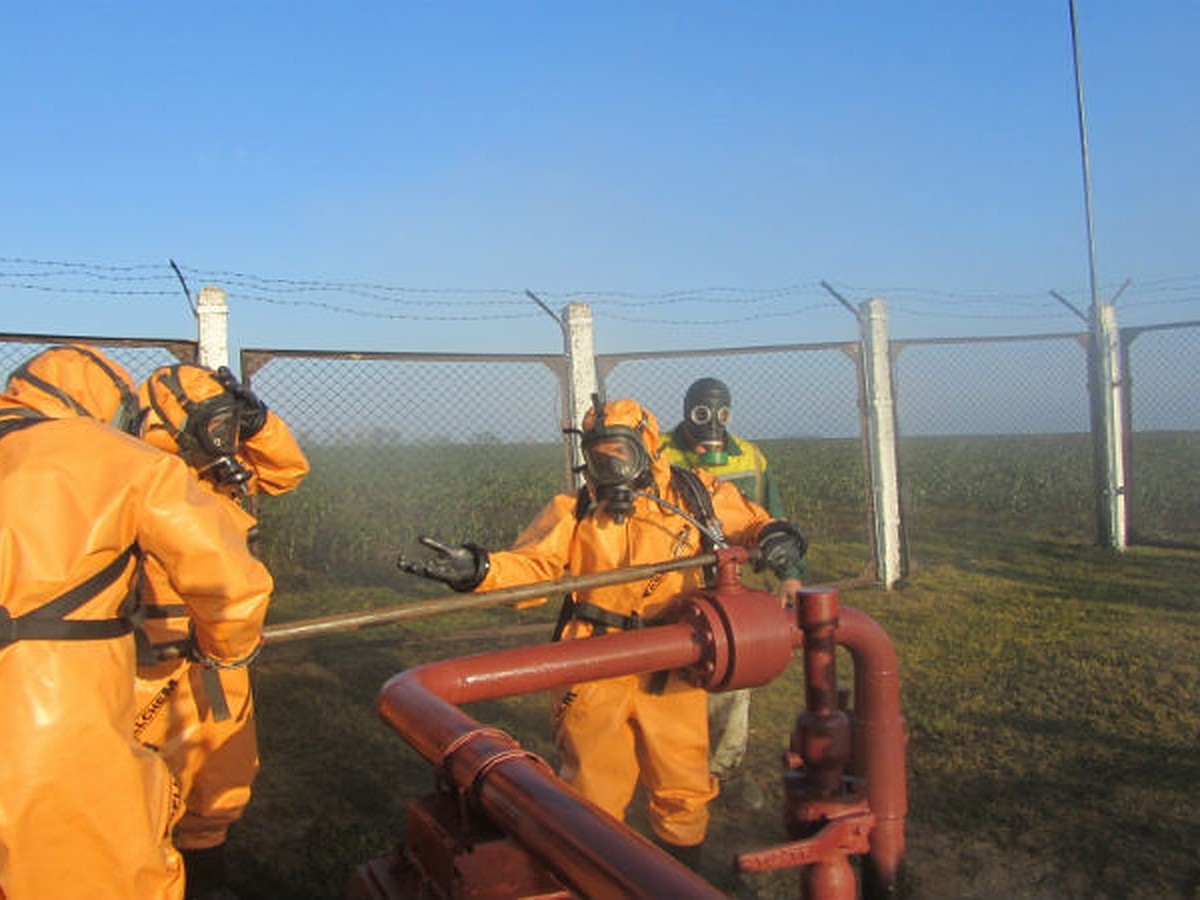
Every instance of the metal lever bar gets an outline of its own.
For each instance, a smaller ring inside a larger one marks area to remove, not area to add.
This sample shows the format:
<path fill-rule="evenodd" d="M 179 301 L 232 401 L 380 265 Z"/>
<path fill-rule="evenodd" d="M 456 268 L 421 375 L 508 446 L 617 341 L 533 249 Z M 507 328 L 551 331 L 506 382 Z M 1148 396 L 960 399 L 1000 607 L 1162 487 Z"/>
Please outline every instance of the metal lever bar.
<path fill-rule="evenodd" d="M 642 580 L 661 573 L 710 565 L 717 561 L 717 554 L 709 553 L 636 566 L 471 594 L 459 594 L 410 602 L 378 609 L 336 614 L 265 627 L 263 634 L 264 641 L 270 645 L 398 622 L 429 617 L 457 611 L 504 605 L 529 599 L 579 590 Z"/>

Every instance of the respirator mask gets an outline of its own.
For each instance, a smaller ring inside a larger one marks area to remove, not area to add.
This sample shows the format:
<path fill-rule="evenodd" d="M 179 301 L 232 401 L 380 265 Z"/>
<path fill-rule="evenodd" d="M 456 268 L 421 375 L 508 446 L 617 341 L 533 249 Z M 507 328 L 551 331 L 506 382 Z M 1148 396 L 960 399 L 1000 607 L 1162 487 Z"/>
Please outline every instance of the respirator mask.
<path fill-rule="evenodd" d="M 727 427 L 731 411 L 729 390 L 723 383 L 715 379 L 702 379 L 690 387 L 685 398 L 684 409 L 684 426 L 701 465 L 708 466 L 724 465 L 728 460 L 727 445 Z"/>
<path fill-rule="evenodd" d="M 241 488 L 251 477 L 250 471 L 236 459 L 241 425 L 241 407 L 231 395 L 227 393 L 194 404 L 188 412 L 184 430 L 193 440 L 201 458 L 196 468 L 200 474 L 223 486 Z"/>
<path fill-rule="evenodd" d="M 647 488 L 652 483 L 651 460 L 638 430 L 624 425 L 606 425 L 604 421 L 604 405 L 598 398 L 594 398 L 595 422 L 591 428 L 580 433 L 584 460 L 583 469 L 598 507 L 610 515 L 617 524 L 624 522 L 633 509 L 636 490 Z"/>
<path fill-rule="evenodd" d="M 242 406 L 222 379 L 216 379 L 223 389 L 221 393 L 199 401 L 191 400 L 179 382 L 178 369 L 174 368 L 156 380 L 172 393 L 184 413 L 183 422 L 175 423 L 161 405 L 152 389 L 149 394 L 151 405 L 160 420 L 170 428 L 182 458 L 202 476 L 208 478 L 220 487 L 241 491 L 252 476 L 250 470 L 239 461 L 236 455 L 240 445 Z"/>

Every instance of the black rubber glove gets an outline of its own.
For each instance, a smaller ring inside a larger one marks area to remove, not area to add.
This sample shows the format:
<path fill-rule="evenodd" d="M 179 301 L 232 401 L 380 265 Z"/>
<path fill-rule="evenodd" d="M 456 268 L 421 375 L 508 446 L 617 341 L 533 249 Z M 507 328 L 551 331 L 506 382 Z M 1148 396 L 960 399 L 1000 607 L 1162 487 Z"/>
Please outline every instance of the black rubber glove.
<path fill-rule="evenodd" d="M 807 540 L 796 526 L 784 520 L 775 520 L 766 524 L 759 533 L 758 542 L 758 558 L 754 564 L 755 571 L 761 571 L 765 568 L 770 569 L 779 579 L 798 578 L 803 572 L 803 559 L 807 551 Z"/>
<path fill-rule="evenodd" d="M 268 407 L 250 388 L 242 384 L 227 367 L 221 366 L 217 372 L 218 379 L 232 395 L 240 407 L 241 417 L 239 436 L 241 440 L 249 439 L 258 434 L 265 425 Z"/>
<path fill-rule="evenodd" d="M 474 543 L 467 543 L 457 547 L 451 547 L 429 536 L 422 536 L 419 540 L 421 544 L 435 551 L 434 555 L 419 559 L 410 558 L 401 553 L 396 564 L 403 572 L 440 581 L 459 592 L 471 591 L 482 582 L 489 569 L 489 555 L 486 549 Z"/>

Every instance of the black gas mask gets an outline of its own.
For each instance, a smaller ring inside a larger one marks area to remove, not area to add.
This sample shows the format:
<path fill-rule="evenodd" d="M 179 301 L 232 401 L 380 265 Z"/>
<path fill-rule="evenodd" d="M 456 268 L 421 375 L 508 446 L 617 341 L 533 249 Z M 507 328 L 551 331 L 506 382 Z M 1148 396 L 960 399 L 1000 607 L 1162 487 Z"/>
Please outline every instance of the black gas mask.
<path fill-rule="evenodd" d="M 193 401 L 187 395 L 179 381 L 178 367 L 173 367 L 158 380 L 173 394 L 185 413 L 183 423 L 175 424 L 157 401 L 153 391 L 149 392 L 151 405 L 162 422 L 172 428 L 172 435 L 180 449 L 180 456 L 202 476 L 208 478 L 221 487 L 242 490 L 252 473 L 235 457 L 240 446 L 242 425 L 242 406 L 226 382 L 228 377 L 215 376 L 225 391 L 201 401 Z"/>
<path fill-rule="evenodd" d="M 634 491 L 648 487 L 652 482 L 651 460 L 638 429 L 622 425 L 606 425 L 604 419 L 604 405 L 597 395 L 593 395 L 594 423 L 590 429 L 580 432 L 584 461 L 583 470 L 591 489 L 595 503 L 612 517 L 615 522 L 622 523 L 632 511 L 634 504 Z"/>
<path fill-rule="evenodd" d="M 711 378 L 704 378 L 693 383 L 686 393 L 684 403 L 684 428 L 691 441 L 692 447 L 698 455 L 701 465 L 709 466 L 724 465 L 728 460 L 726 427 L 730 419 L 731 397 L 728 387 L 721 381 Z"/>
<path fill-rule="evenodd" d="M 227 394 L 211 398 L 194 405 L 189 413 L 185 429 L 196 441 L 202 456 L 209 460 L 197 467 L 199 473 L 210 478 L 219 485 L 239 489 L 251 478 L 251 472 L 235 457 L 240 443 L 241 417 L 241 406 Z"/>

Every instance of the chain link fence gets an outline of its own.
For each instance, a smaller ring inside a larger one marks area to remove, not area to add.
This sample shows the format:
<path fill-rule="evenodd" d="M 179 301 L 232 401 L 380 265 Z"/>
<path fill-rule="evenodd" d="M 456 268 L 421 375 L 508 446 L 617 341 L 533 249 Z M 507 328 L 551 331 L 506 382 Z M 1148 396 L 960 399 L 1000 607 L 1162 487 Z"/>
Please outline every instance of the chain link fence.
<path fill-rule="evenodd" d="M 243 350 L 242 371 L 255 390 L 293 429 L 310 459 L 312 470 L 301 490 L 260 503 L 264 551 L 278 579 L 326 577 L 342 583 L 398 584 L 395 559 L 425 533 L 452 543 L 472 541 L 491 547 L 506 547 L 553 494 L 564 489 L 567 477 L 562 430 L 564 422 L 563 358 L 555 355 L 477 355 L 422 353 L 349 353 Z"/>
<path fill-rule="evenodd" d="M 1022 337 L 892 341 L 905 530 L 911 557 L 953 538 L 967 525 L 1024 530 L 1090 542 L 1095 536 L 1093 449 L 1090 432 L 1085 333 Z M 1130 532 L 1136 542 L 1200 545 L 1200 394 L 1193 362 L 1200 347 L 1200 323 L 1182 323 L 1157 328 L 1124 330 L 1124 383 L 1129 390 L 1128 481 Z"/>
<path fill-rule="evenodd" d="M 1197 361 L 1200 357 L 1200 321 L 1160 327 L 1122 330 L 1122 339 L 1127 363 L 1125 380 L 1129 390 L 1129 447 L 1131 541 L 1144 544 L 1200 544 L 1200 388 L 1197 384 Z"/>
<path fill-rule="evenodd" d="M 242 351 L 242 376 L 295 430 L 314 467 L 300 491 L 260 503 L 264 552 L 282 586 L 329 581 L 338 584 L 399 584 L 394 559 L 422 534 L 502 548 L 530 521 L 550 496 L 572 484 L 566 441 L 566 361 L 564 356 L 335 352 L 261 349 Z M 1095 516 L 1084 333 L 1008 338 L 893 341 L 892 346 L 903 514 L 907 545 L 914 559 L 960 538 L 967 527 L 1010 528 L 1092 542 Z M 633 396 L 655 413 L 664 432 L 679 423 L 686 387 L 698 377 L 720 377 L 733 391 L 732 431 L 762 445 L 781 488 L 786 512 L 811 535 L 813 580 L 834 581 L 860 577 L 871 564 L 871 522 L 863 460 L 859 346 L 857 342 L 596 356 L 598 378 L 606 397 Z M 1194 362 L 1200 349 L 1200 322 L 1122 332 L 1130 397 L 1129 480 L 1131 534 L 1138 542 L 1200 545 L 1200 402 Z M 196 342 L 85 338 L 108 351 L 139 380 L 159 365 L 197 359 Z M 0 335 L 0 370 L 7 372 L 41 349 L 73 338 L 39 335 Z"/>
<path fill-rule="evenodd" d="M 492 547 L 507 546 L 552 495 L 571 485 L 570 457 L 562 430 L 566 423 L 563 356 L 338 353 L 253 349 L 242 351 L 242 374 L 296 432 L 314 467 L 302 490 L 261 503 L 264 544 L 278 578 L 319 575 L 375 583 L 396 582 L 395 557 L 426 533 L 450 542 L 473 541 Z M 843 552 L 828 563 L 831 578 L 857 577 L 869 566 L 870 552 L 857 409 L 857 344 L 836 344 L 684 353 L 597 356 L 597 368 L 606 397 L 632 396 L 656 414 L 663 429 L 673 428 L 680 418 L 685 390 L 697 377 L 720 377 L 730 385 L 735 397 L 733 430 L 758 442 L 779 465 L 774 468 L 789 516 L 802 523 L 817 546 L 838 541 Z M 768 384 L 810 386 L 798 392 L 763 391 Z"/>
<path fill-rule="evenodd" d="M 860 433 L 858 343 L 833 343 L 664 353 L 609 354 L 596 357 L 607 398 L 634 397 L 655 414 L 664 433 L 682 421 L 684 396 L 689 385 L 700 377 L 716 377 L 729 385 L 732 401 L 729 431 L 760 444 L 782 496 L 785 515 L 802 526 L 811 541 L 810 577 L 824 582 L 859 578 L 871 565 L 871 532 Z"/>
<path fill-rule="evenodd" d="M 84 342 L 103 349 L 106 354 L 126 368 L 137 384 L 156 368 L 181 362 L 193 363 L 198 357 L 198 347 L 196 341 L 41 335 L 0 334 L 0 371 L 5 377 L 29 358 L 54 345 L 72 342 Z"/>
<path fill-rule="evenodd" d="M 923 552 L 963 527 L 1042 530 L 1084 539 L 1093 532 L 1093 500 L 1085 335 L 1070 334 L 982 341 L 969 339 L 893 341 L 903 518 L 910 559 L 919 560 Z"/>

